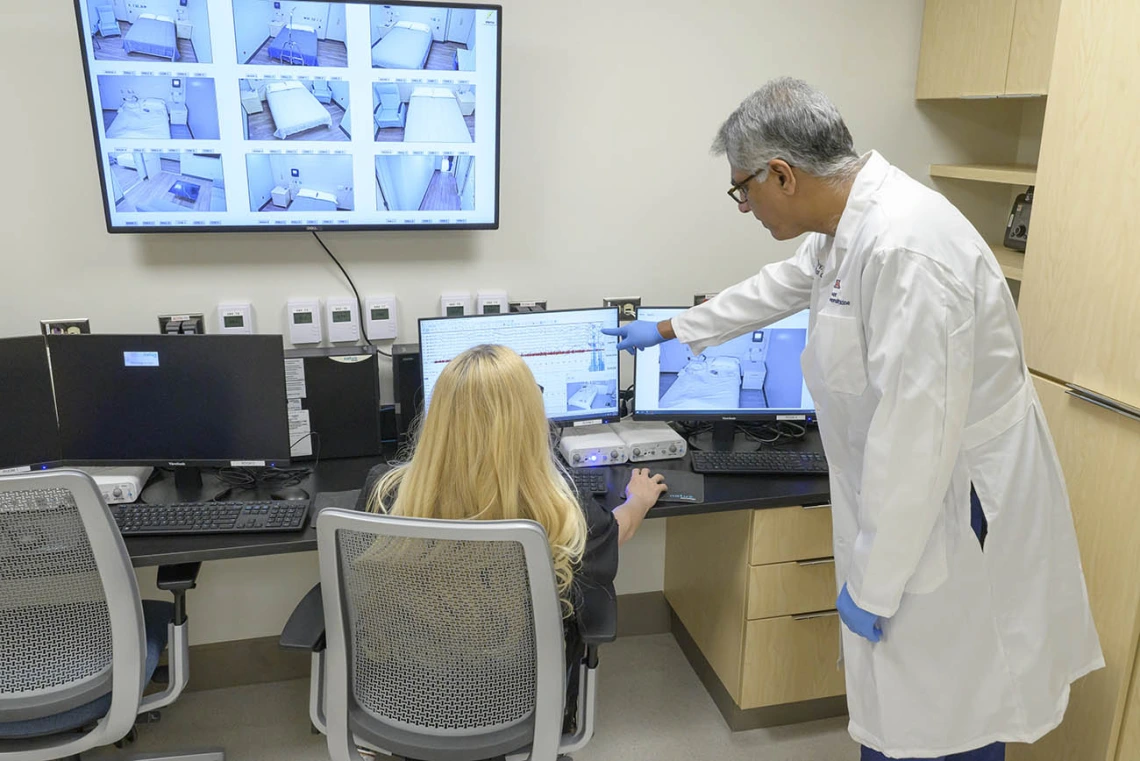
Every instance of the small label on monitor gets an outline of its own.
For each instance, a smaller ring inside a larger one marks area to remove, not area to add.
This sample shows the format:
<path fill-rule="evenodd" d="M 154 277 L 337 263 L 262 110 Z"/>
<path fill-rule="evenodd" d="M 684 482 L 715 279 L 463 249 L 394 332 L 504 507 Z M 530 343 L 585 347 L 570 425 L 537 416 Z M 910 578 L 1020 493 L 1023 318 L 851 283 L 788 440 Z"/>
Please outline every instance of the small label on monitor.
<path fill-rule="evenodd" d="M 590 419 L 586 420 L 574 421 L 572 424 L 573 427 L 585 426 L 594 425 L 598 425 L 603 423 L 605 419 L 599 418 L 597 419 Z"/>
<path fill-rule="evenodd" d="M 160 367 L 159 356 L 158 352 L 124 352 L 124 366 L 129 367 Z"/>
<path fill-rule="evenodd" d="M 0 469 L 0 476 L 30 472 L 32 468 L 29 466 L 20 466 L 4 469 Z"/>
<path fill-rule="evenodd" d="M 265 467 L 267 461 L 261 460 L 239 460 L 237 461 L 230 461 L 230 467 Z"/>
<path fill-rule="evenodd" d="M 793 415 L 777 415 L 776 418 L 777 421 L 802 421 L 807 419 L 807 415 L 795 414 Z"/>

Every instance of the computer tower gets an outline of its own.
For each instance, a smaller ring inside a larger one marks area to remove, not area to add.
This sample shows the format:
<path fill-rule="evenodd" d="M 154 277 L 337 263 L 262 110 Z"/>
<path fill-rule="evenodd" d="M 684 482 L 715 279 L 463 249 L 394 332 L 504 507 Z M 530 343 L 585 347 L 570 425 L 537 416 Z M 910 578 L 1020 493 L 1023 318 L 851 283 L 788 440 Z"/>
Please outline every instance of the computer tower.
<path fill-rule="evenodd" d="M 290 440 L 293 445 L 292 459 L 299 460 L 317 457 L 324 459 L 381 455 L 382 449 L 379 367 L 376 353 L 364 347 L 291 349 L 285 352 L 287 373 L 292 380 L 290 387 Z M 314 441 L 300 441 L 309 432 L 320 438 Z"/>
<path fill-rule="evenodd" d="M 404 438 L 416 417 L 421 413 L 423 401 L 423 378 L 420 349 L 418 344 L 395 344 L 392 348 L 393 379 L 397 428 L 400 439 Z"/>

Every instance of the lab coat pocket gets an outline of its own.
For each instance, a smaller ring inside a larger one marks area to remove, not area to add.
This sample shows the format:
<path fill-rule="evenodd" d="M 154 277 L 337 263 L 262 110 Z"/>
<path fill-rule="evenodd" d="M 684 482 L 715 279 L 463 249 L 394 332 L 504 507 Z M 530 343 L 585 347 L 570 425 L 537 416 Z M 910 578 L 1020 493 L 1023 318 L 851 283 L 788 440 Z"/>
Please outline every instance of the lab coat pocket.
<path fill-rule="evenodd" d="M 812 339 L 813 350 L 824 381 L 829 390 L 839 394 L 858 395 L 863 393 L 867 385 L 867 378 L 859 327 L 854 317 L 826 313 L 822 313 L 817 316 Z"/>

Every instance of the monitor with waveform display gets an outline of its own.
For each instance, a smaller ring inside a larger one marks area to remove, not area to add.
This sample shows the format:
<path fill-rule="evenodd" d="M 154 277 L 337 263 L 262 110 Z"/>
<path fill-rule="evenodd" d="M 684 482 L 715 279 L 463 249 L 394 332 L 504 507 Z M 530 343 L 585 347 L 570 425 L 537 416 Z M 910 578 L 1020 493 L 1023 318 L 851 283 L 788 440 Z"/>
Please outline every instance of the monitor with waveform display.
<path fill-rule="evenodd" d="M 482 344 L 497 344 L 507 346 L 519 354 L 530 368 L 542 392 L 548 419 L 560 423 L 616 420 L 618 416 L 618 363 L 617 338 L 603 334 L 601 329 L 618 327 L 617 308 L 590 309 L 422 319 L 419 324 L 424 387 L 424 410 L 428 409 L 435 383 L 449 362 L 465 350 Z"/>

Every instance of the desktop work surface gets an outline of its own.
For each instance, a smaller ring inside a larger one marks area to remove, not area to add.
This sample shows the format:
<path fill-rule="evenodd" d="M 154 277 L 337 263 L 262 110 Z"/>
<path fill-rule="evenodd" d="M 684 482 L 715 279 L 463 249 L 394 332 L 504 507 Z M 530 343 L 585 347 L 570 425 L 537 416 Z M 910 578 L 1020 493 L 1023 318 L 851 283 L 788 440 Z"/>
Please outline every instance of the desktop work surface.
<path fill-rule="evenodd" d="M 316 532 L 311 523 L 305 530 L 289 533 L 214 534 L 177 536 L 136 536 L 124 539 L 135 567 L 177 564 L 313 551 L 317 548 Z M 705 479 L 705 501 L 699 504 L 679 503 L 659 504 L 649 512 L 648 518 L 666 518 L 731 511 L 825 504 L 829 499 L 828 476 L 799 476 L 707 475 Z M 321 461 L 307 481 L 301 484 L 313 498 L 313 509 L 323 506 L 319 494 L 357 490 L 362 486 L 370 469 L 388 459 L 382 456 L 338 459 Z M 595 497 L 609 510 L 623 502 L 622 492 L 631 467 L 646 467 L 650 469 L 688 470 L 690 462 L 686 459 L 644 463 L 602 469 L 607 479 L 607 494 Z M 235 498 L 254 498 L 253 493 Z"/>

